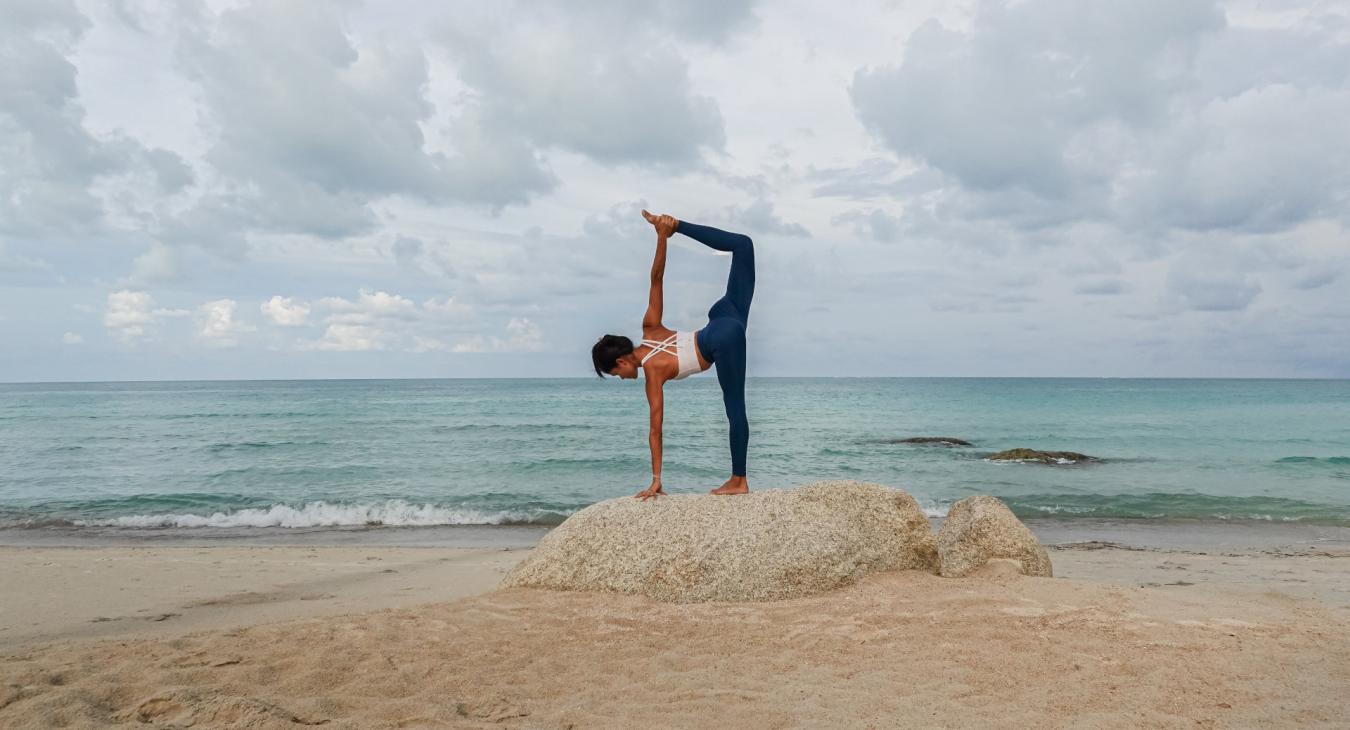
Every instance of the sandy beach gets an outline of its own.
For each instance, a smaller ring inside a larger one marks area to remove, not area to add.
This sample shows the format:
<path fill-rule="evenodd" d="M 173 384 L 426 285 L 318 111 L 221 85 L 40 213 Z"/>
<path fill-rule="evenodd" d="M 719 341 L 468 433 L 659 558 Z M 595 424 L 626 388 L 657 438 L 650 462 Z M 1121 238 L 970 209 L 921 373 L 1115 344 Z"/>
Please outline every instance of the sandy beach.
<path fill-rule="evenodd" d="M 320 617 L 453 600 L 489 591 L 526 552 L 504 548 L 285 547 L 156 547 L 0 548 L 0 571 L 8 588 L 0 599 L 0 652 L 49 641 L 106 637 L 163 637 L 199 630 L 233 628 L 291 619 Z"/>
<path fill-rule="evenodd" d="M 493 587 L 527 550 L 365 547 L 2 547 L 0 561 L 7 589 L 0 600 L 0 725 L 8 728 L 132 726 L 291 727 L 298 723 L 343 727 L 1009 727 L 1344 727 L 1350 708 L 1350 553 L 1341 548 L 1199 552 L 1082 544 L 1051 549 L 1057 578 L 990 576 L 948 580 L 912 570 L 877 575 L 845 590 L 808 598 L 761 604 L 661 604 L 644 598 Z"/>

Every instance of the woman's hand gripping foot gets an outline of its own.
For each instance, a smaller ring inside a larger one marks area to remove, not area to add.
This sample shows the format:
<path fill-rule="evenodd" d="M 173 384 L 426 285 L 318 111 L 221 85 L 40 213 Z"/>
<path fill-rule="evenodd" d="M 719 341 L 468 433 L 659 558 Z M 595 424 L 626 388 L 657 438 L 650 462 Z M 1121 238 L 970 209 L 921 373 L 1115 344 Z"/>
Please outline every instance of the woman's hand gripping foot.
<path fill-rule="evenodd" d="M 641 212 L 644 218 L 655 227 L 658 234 L 668 238 L 673 235 L 678 225 L 679 221 L 673 217 L 668 215 L 654 215 L 644 209 Z"/>
<path fill-rule="evenodd" d="M 732 495 L 747 494 L 749 491 L 747 478 L 743 476 L 731 476 L 721 487 L 711 490 L 711 494 L 716 495 Z"/>

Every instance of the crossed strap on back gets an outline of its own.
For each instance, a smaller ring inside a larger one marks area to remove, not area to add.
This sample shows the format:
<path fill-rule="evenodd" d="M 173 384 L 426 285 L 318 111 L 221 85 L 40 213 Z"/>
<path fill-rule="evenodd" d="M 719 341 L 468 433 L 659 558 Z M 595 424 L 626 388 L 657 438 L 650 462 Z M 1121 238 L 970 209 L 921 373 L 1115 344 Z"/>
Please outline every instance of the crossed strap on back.
<path fill-rule="evenodd" d="M 646 361 L 658 352 L 664 352 L 678 358 L 678 350 L 676 345 L 677 333 L 671 335 L 662 342 L 646 339 L 641 340 L 640 344 L 647 345 L 653 348 L 647 355 L 642 358 L 640 364 L 645 365 Z"/>

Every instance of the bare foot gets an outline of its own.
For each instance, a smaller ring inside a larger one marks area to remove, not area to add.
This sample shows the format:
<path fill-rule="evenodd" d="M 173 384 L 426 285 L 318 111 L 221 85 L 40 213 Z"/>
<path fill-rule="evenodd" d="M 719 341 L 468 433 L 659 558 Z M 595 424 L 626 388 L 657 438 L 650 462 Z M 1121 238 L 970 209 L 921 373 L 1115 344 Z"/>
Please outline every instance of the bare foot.
<path fill-rule="evenodd" d="M 666 215 L 654 215 L 644 209 L 640 213 L 649 223 L 653 225 L 659 234 L 668 237 L 674 234 L 680 222 L 672 216 Z"/>
<path fill-rule="evenodd" d="M 733 476 L 720 487 L 710 491 L 712 495 L 732 495 L 747 494 L 749 491 L 747 477 L 739 476 Z"/>

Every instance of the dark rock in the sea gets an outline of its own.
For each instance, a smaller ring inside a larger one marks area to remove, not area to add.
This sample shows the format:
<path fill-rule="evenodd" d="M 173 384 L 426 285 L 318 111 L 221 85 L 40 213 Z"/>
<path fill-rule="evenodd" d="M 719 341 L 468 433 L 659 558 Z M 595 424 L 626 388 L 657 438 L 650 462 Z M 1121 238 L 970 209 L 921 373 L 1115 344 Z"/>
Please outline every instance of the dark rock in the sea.
<path fill-rule="evenodd" d="M 1047 464 L 1056 464 L 1098 462 L 1102 459 L 1075 452 L 1059 451 L 1042 451 L 1024 448 L 1016 448 L 996 453 L 986 458 L 992 461 L 1010 461 L 1035 462 Z"/>
<path fill-rule="evenodd" d="M 950 447 L 963 446 L 972 446 L 973 444 L 963 439 L 952 437 L 942 437 L 923 436 L 919 437 L 912 437 L 888 441 L 887 443 L 899 443 Z"/>

